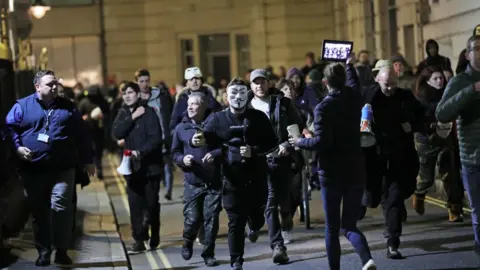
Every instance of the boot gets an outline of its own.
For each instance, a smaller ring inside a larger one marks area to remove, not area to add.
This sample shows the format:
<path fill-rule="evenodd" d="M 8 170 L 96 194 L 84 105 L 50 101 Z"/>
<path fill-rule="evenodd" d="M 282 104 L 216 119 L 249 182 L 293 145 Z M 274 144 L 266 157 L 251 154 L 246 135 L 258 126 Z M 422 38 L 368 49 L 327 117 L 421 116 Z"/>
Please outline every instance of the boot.
<path fill-rule="evenodd" d="M 452 222 L 463 222 L 463 218 L 461 212 L 462 214 L 462 209 L 461 205 L 451 205 L 448 210 L 449 216 L 449 221 Z"/>
<path fill-rule="evenodd" d="M 419 215 L 423 215 L 425 212 L 425 207 L 424 202 L 425 198 L 417 195 L 413 195 L 412 201 L 413 203 L 413 207 L 415 210 Z"/>

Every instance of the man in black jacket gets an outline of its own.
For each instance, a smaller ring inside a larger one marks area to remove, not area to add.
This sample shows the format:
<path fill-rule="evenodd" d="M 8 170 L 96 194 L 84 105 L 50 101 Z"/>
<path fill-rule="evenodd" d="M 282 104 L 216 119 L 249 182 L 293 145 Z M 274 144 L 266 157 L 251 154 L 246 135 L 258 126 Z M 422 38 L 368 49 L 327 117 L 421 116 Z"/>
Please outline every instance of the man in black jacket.
<path fill-rule="evenodd" d="M 160 181 L 163 167 L 162 150 L 162 133 L 158 118 L 154 110 L 147 106 L 140 106 L 139 101 L 140 87 L 135 83 L 128 81 L 121 90 L 123 94 L 124 105 L 119 111 L 114 122 L 112 127 L 113 135 L 116 139 L 125 141 L 124 149 L 131 151 L 133 160 L 131 163 L 133 174 L 126 176 L 127 184 L 127 192 L 130 210 L 132 233 L 135 242 L 130 253 L 138 253 L 146 250 L 144 242 L 150 238 L 150 248 L 154 249 L 158 247 L 160 239 L 160 210 L 159 195 Z M 151 237 L 148 232 L 149 225 L 151 230 Z M 148 213 L 146 218 L 144 212 Z"/>
<path fill-rule="evenodd" d="M 227 213 L 229 220 L 228 238 L 230 255 L 230 262 L 234 270 L 243 269 L 245 237 L 245 227 L 248 221 L 250 229 L 255 232 L 263 227 L 265 220 L 264 215 L 267 193 L 267 180 L 268 168 L 265 157 L 266 153 L 274 150 L 277 145 L 277 138 L 266 115 L 258 110 L 247 108 L 248 98 L 248 88 L 243 80 L 236 78 L 231 81 L 226 89 L 230 106 L 225 110 L 211 114 L 207 120 L 204 129 L 204 136 L 209 143 L 213 143 L 219 147 L 224 147 L 223 151 L 215 151 L 216 155 L 223 154 L 223 174 L 224 178 L 223 199 L 223 206 Z M 203 137 L 199 134 L 192 137 L 191 144 L 198 147 L 204 145 Z"/>
<path fill-rule="evenodd" d="M 400 237 L 402 233 L 402 222 L 406 217 L 406 211 L 404 201 L 412 195 L 416 188 L 416 180 L 419 170 L 419 162 L 418 155 L 415 149 L 413 137 L 414 132 L 421 131 L 423 111 L 420 104 L 411 91 L 397 87 L 395 76 L 391 62 L 387 60 L 379 60 L 373 70 L 376 75 L 375 79 L 377 83 L 364 89 L 363 94 L 366 103 L 370 104 L 373 112 L 374 123 L 372 125 L 373 132 L 376 136 L 377 146 L 366 154 L 367 166 L 377 166 L 377 170 L 367 169 L 367 178 L 376 178 L 378 190 L 370 190 L 378 202 L 382 195 L 386 230 L 384 234 L 387 239 L 387 257 L 393 259 L 401 259 L 402 255 L 398 250 L 400 243 Z M 375 176 L 369 173 L 375 171 Z"/>
<path fill-rule="evenodd" d="M 204 121 L 208 115 L 206 103 L 207 101 L 206 96 L 202 93 L 191 93 L 188 99 L 188 106 L 187 111 L 181 123 L 178 124 L 174 132 L 172 146 L 172 156 L 175 164 L 183 170 L 184 174 L 184 223 L 182 257 L 186 260 L 190 260 L 193 252 L 193 244 L 203 221 L 204 229 L 204 247 L 202 255 L 206 265 L 210 267 L 219 265 L 214 256 L 215 242 L 219 228 L 219 214 L 221 210 L 221 167 L 219 153 L 215 154 L 214 151 L 221 151 L 221 148 L 215 148 L 212 144 L 199 147 L 192 147 L 190 141 L 195 134 L 201 132 Z"/>
<path fill-rule="evenodd" d="M 249 106 L 264 113 L 268 117 L 277 137 L 276 141 L 279 146 L 279 151 L 266 157 L 269 166 L 268 189 L 268 198 L 266 212 L 265 214 L 267 221 L 271 247 L 273 251 L 273 262 L 280 264 L 287 263 L 289 260 L 282 235 L 282 231 L 286 234 L 290 233 L 293 227 L 292 213 L 290 197 L 290 188 L 293 177 L 293 170 L 291 165 L 293 161 L 291 153 L 295 150 L 289 145 L 288 138 L 287 126 L 297 124 L 300 130 L 303 130 L 303 124 L 297 112 L 293 106 L 292 102 L 281 95 L 277 89 L 268 87 L 267 71 L 258 68 L 251 73 L 251 92 Z M 258 232 L 251 232 L 250 240 L 256 241 L 258 237 Z M 282 218 L 283 224 L 280 223 L 279 214 L 279 207 Z"/>

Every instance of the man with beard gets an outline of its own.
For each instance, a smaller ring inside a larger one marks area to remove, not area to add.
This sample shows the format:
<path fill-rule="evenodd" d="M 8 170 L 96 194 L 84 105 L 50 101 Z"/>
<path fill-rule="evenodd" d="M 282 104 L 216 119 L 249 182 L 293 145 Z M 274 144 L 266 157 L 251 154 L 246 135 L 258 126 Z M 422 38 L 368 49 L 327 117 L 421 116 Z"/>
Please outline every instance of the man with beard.
<path fill-rule="evenodd" d="M 400 237 L 402 233 L 402 221 L 406 219 L 406 210 L 404 201 L 412 195 L 416 188 L 416 180 L 419 170 L 419 158 L 414 146 L 413 133 L 422 130 L 422 121 L 423 111 L 420 104 L 411 91 L 397 87 L 395 74 L 391 62 L 387 60 L 379 60 L 374 69 L 376 84 L 364 89 L 363 95 L 366 103 L 370 104 L 373 112 L 374 123 L 372 123 L 372 131 L 376 136 L 377 146 L 366 152 L 367 171 L 367 191 L 372 193 L 370 201 L 376 201 L 375 206 L 383 196 L 383 208 L 386 226 L 384 235 L 387 240 L 387 257 L 391 259 L 401 259 L 402 255 L 398 250 L 400 243 Z M 369 166 L 377 166 L 377 170 L 371 170 Z M 376 175 L 371 175 L 372 171 Z"/>
<path fill-rule="evenodd" d="M 227 91 L 228 99 L 230 106 L 225 110 L 211 114 L 206 122 L 204 129 L 204 135 L 208 143 L 213 143 L 218 147 L 222 147 L 223 151 L 215 151 L 216 155 L 223 154 L 223 174 L 224 178 L 223 205 L 229 219 L 228 237 L 230 256 L 230 262 L 233 270 L 243 270 L 245 237 L 245 228 L 247 221 L 252 232 L 258 231 L 263 227 L 265 220 L 264 215 L 267 196 L 267 181 L 268 168 L 265 155 L 276 150 L 277 139 L 267 116 L 258 110 L 247 108 L 248 98 L 248 89 L 246 83 L 241 78 L 235 78 L 228 84 Z M 202 134 L 195 134 L 192 139 L 191 144 L 198 147 L 205 144 Z"/>
<path fill-rule="evenodd" d="M 267 221 L 271 247 L 273 251 L 273 263 L 286 264 L 289 260 L 282 235 L 282 230 L 287 238 L 293 226 L 290 196 L 290 188 L 293 175 L 292 163 L 293 159 L 291 154 L 295 150 L 288 144 L 288 137 L 287 126 L 296 124 L 303 130 L 303 124 L 298 114 L 291 101 L 279 94 L 275 88 L 268 88 L 268 84 L 267 71 L 258 68 L 251 73 L 251 92 L 249 106 L 264 113 L 269 119 L 277 137 L 276 141 L 279 145 L 279 151 L 267 157 L 269 167 L 267 208 L 265 214 Z M 258 232 L 250 231 L 250 241 L 255 242 L 258 237 Z M 279 206 L 282 220 L 282 225 L 279 219 Z"/>
<path fill-rule="evenodd" d="M 204 225 L 204 247 L 202 255 L 206 265 L 210 267 L 219 265 L 214 256 L 215 242 L 219 228 L 219 214 L 221 210 L 221 168 L 219 152 L 214 159 L 214 150 L 221 151 L 220 149 L 208 144 L 202 147 L 192 147 L 190 141 L 197 132 L 201 132 L 203 123 L 208 114 L 206 106 L 206 96 L 202 93 L 193 93 L 189 95 L 187 113 L 183 118 L 182 123 L 178 124 L 174 132 L 172 147 L 172 154 L 174 162 L 184 171 L 184 220 L 184 229 L 183 233 L 184 243 L 182 250 L 182 257 L 186 260 L 190 260 L 193 252 L 193 243 L 202 224 Z"/>
<path fill-rule="evenodd" d="M 170 130 L 174 130 L 177 124 L 181 122 L 183 117 L 183 113 L 186 111 L 187 107 L 188 96 L 193 92 L 201 92 L 205 94 L 207 98 L 207 107 L 212 111 L 217 111 L 221 110 L 221 105 L 217 102 L 212 93 L 207 87 L 203 85 L 204 80 L 202 73 L 198 67 L 190 67 L 185 70 L 184 78 L 186 81 L 186 90 L 182 92 L 179 96 L 177 101 L 174 106 L 170 122 Z"/>

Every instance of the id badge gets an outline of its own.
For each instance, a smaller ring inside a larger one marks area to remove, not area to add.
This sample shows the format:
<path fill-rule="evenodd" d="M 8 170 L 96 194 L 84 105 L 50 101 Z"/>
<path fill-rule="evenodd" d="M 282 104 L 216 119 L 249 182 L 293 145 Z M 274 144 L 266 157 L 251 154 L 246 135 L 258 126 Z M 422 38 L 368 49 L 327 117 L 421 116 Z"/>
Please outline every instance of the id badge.
<path fill-rule="evenodd" d="M 41 142 L 48 143 L 49 140 L 49 136 L 48 135 L 44 133 L 40 133 L 38 136 L 37 140 Z"/>

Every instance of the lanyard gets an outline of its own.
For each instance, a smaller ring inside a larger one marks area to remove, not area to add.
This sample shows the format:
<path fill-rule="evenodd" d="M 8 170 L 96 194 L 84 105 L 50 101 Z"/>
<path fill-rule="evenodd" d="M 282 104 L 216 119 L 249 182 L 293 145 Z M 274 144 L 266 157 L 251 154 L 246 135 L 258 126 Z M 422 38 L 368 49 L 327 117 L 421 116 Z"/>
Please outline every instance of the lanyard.
<path fill-rule="evenodd" d="M 44 133 L 48 132 L 50 123 L 50 118 L 53 112 L 53 109 L 49 109 L 51 110 L 44 110 L 45 116 L 46 116 L 45 131 Z"/>

